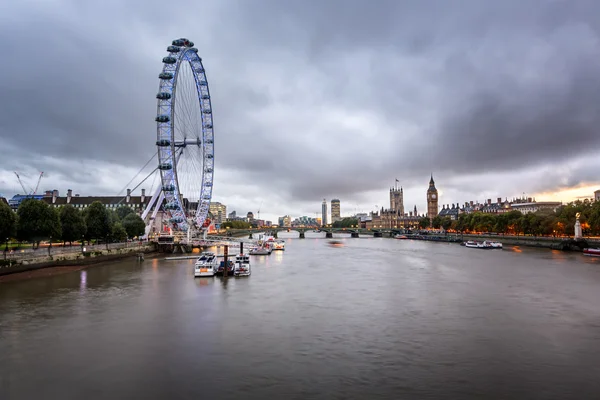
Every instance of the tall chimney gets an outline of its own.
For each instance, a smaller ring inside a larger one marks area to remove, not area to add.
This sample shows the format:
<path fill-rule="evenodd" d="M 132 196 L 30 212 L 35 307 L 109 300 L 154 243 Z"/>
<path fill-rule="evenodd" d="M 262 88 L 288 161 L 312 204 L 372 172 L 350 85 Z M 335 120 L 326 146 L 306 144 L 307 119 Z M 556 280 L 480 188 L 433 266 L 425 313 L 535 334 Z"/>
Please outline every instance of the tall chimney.
<path fill-rule="evenodd" d="M 475 202 L 471 200 L 470 202 L 470 206 L 473 207 L 474 203 Z"/>
<path fill-rule="evenodd" d="M 491 199 L 488 199 L 487 201 L 488 205 L 491 205 Z"/>
<path fill-rule="evenodd" d="M 66 203 L 69 204 L 71 202 L 72 192 L 71 188 L 70 190 L 69 188 L 67 192 L 67 196 Z"/>
<path fill-rule="evenodd" d="M 141 203 L 144 203 L 145 199 L 145 189 L 141 189 Z"/>
<path fill-rule="evenodd" d="M 129 203 L 130 202 L 131 194 L 131 189 L 127 189 L 126 203 Z"/>
<path fill-rule="evenodd" d="M 500 204 L 502 203 L 501 197 L 498 197 L 497 199 L 497 203 Z"/>
<path fill-rule="evenodd" d="M 53 190 L 52 195 L 52 202 L 53 204 L 56 203 L 56 200 L 58 196 L 58 190 L 54 189 L 56 190 Z"/>

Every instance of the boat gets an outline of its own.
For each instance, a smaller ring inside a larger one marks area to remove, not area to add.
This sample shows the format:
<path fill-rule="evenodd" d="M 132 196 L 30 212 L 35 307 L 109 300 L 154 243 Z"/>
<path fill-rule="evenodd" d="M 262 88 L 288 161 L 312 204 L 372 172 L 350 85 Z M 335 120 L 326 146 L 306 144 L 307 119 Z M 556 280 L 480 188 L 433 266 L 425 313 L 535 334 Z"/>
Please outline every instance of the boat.
<path fill-rule="evenodd" d="M 583 254 L 587 256 L 596 256 L 600 257 L 600 249 L 596 248 L 586 248 L 583 250 Z"/>
<path fill-rule="evenodd" d="M 338 240 L 331 240 L 327 243 L 331 246 L 334 247 L 343 247 L 343 242 Z"/>
<path fill-rule="evenodd" d="M 493 248 L 492 245 L 485 241 L 483 242 L 479 242 L 470 240 L 464 243 L 465 247 L 470 248 L 487 249 L 491 249 Z"/>
<path fill-rule="evenodd" d="M 227 275 L 229 276 L 233 276 L 235 271 L 235 266 L 233 261 L 229 260 L 227 262 L 228 266 L 227 267 Z M 224 272 L 225 261 L 221 261 L 216 271 L 215 275 L 218 276 L 223 276 Z"/>
<path fill-rule="evenodd" d="M 277 250 L 281 251 L 285 250 L 285 241 L 281 240 L 276 240 L 278 241 L 273 242 L 273 246 L 272 250 L 274 251 Z"/>
<path fill-rule="evenodd" d="M 215 269 L 217 265 L 218 260 L 215 254 L 210 252 L 205 252 L 200 255 L 195 263 L 194 270 L 194 277 L 210 277 L 214 276 L 216 272 Z"/>
<path fill-rule="evenodd" d="M 251 272 L 250 257 L 246 254 L 241 254 L 236 256 L 235 263 L 234 275 L 237 276 L 250 276 Z"/>
<path fill-rule="evenodd" d="M 397 234 L 399 235 L 395 235 L 394 238 L 397 239 L 407 239 L 409 238 L 405 235 L 403 235 Z"/>
<path fill-rule="evenodd" d="M 256 247 L 255 247 L 249 251 L 249 255 L 269 255 L 271 254 L 271 250 L 270 247 L 266 246 L 258 246 Z"/>
<path fill-rule="evenodd" d="M 502 249 L 503 247 L 502 243 L 500 242 L 494 241 L 490 241 L 486 243 L 489 243 L 493 249 Z"/>

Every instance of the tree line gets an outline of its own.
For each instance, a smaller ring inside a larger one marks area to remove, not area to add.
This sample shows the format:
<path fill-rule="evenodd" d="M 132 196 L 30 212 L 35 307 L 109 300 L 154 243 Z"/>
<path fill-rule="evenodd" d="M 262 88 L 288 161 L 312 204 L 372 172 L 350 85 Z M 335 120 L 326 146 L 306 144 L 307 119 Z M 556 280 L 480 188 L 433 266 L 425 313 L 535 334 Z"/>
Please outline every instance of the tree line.
<path fill-rule="evenodd" d="M 4 242 L 14 239 L 20 242 L 27 242 L 32 243 L 34 248 L 38 248 L 40 241 L 60 241 L 71 244 L 75 241 L 96 241 L 101 240 L 119 242 L 145 234 L 145 222 L 129 207 L 124 205 L 112 210 L 108 209 L 99 201 L 94 202 L 84 209 L 80 210 L 68 204 L 58 208 L 52 207 L 43 201 L 34 199 L 25 199 L 19 206 L 15 214 L 7 203 L 0 202 L 0 240 Z"/>
<path fill-rule="evenodd" d="M 583 236 L 600 235 L 600 202 L 594 202 L 587 199 L 583 201 L 578 200 L 559 207 L 556 211 L 548 210 L 541 210 L 534 213 L 523 214 L 519 211 L 515 210 L 505 213 L 493 214 L 478 212 L 467 214 L 460 214 L 457 220 L 452 220 L 448 217 L 437 216 L 430 221 L 426 216 L 419 221 L 419 226 L 424 229 L 431 226 L 436 229 L 452 230 L 458 232 L 470 233 L 479 232 L 491 232 L 505 234 L 518 234 L 557 236 L 574 234 L 574 226 L 576 219 L 576 214 L 579 213 Z"/>

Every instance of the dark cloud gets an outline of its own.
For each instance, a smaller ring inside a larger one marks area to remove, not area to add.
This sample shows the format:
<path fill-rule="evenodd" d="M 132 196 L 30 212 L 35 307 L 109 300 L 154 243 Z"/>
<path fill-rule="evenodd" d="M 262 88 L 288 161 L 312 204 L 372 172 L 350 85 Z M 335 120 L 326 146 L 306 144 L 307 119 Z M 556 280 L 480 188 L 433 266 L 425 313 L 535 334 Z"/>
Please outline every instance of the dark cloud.
<path fill-rule="evenodd" d="M 600 149 L 599 118 L 600 5 L 593 1 L 403 1 L 383 0 L 369 5 L 355 0 L 286 2 L 276 1 L 185 1 L 132 3 L 113 1 L 94 3 L 64 0 L 32 7 L 24 3 L 11 4 L 0 17 L 0 45 L 7 60 L 0 67 L 0 140 L 7 151 L 0 159 L 0 193 L 14 192 L 12 170 L 24 170 L 32 178 L 39 169 L 50 174 L 46 184 L 97 194 L 120 190 L 155 152 L 155 99 L 162 56 L 171 39 L 185 35 L 196 42 L 207 69 L 215 113 L 216 151 L 215 198 L 240 211 L 255 208 L 263 201 L 263 212 L 273 214 L 309 214 L 319 209 L 322 198 L 339 197 L 351 209 L 372 208 L 372 204 L 386 202 L 387 189 L 397 177 L 406 188 L 407 198 L 423 210 L 429 173 L 433 172 L 449 203 L 495 194 L 505 197 L 532 190 L 541 191 L 600 182 L 588 163 Z"/>

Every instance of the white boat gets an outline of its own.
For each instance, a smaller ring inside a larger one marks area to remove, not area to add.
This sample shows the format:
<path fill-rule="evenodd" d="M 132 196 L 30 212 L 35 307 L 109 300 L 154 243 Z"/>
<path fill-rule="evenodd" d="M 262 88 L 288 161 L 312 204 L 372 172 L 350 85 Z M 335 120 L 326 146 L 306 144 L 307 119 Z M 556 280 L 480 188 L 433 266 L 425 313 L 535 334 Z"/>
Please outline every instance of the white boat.
<path fill-rule="evenodd" d="M 269 247 L 258 246 L 250 250 L 249 253 L 251 255 L 270 255 L 271 253 L 271 251 Z"/>
<path fill-rule="evenodd" d="M 493 249 L 502 249 L 503 247 L 502 243 L 494 241 L 489 241 L 491 242 L 486 242 L 490 244 Z"/>
<path fill-rule="evenodd" d="M 470 240 L 465 243 L 465 247 L 471 248 L 486 249 L 491 249 L 493 248 L 492 245 L 491 245 L 485 241 L 483 242 L 479 242 Z"/>
<path fill-rule="evenodd" d="M 273 242 L 273 247 L 272 249 L 273 251 L 278 250 L 282 251 L 285 250 L 285 241 L 281 240 L 276 240 L 278 241 Z"/>
<path fill-rule="evenodd" d="M 241 254 L 236 256 L 235 263 L 234 275 L 237 276 L 250 276 L 251 272 L 250 257 L 246 254 Z"/>
<path fill-rule="evenodd" d="M 194 277 L 212 277 L 215 275 L 218 262 L 217 256 L 213 253 L 209 252 L 205 252 L 200 255 L 197 260 L 194 267 Z"/>

